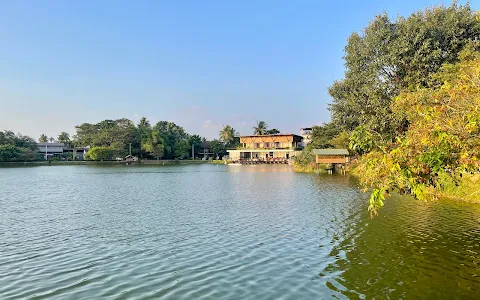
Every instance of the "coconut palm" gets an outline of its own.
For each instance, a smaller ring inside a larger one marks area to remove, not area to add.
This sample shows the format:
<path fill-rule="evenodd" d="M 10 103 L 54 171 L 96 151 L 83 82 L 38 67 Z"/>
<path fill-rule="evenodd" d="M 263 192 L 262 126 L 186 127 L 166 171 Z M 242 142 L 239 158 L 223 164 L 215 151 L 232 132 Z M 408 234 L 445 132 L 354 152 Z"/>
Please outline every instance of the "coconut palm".
<path fill-rule="evenodd" d="M 256 126 L 253 127 L 254 131 L 254 135 L 265 135 L 268 128 L 268 125 L 263 121 L 258 121 Z"/>
<path fill-rule="evenodd" d="M 39 139 L 40 144 L 41 143 L 45 143 L 48 142 L 48 137 L 44 134 L 42 134 Z"/>
<path fill-rule="evenodd" d="M 234 143 L 236 135 L 234 128 L 229 125 L 226 125 L 219 133 L 220 140 L 226 144 L 230 144 L 229 145 Z"/>
<path fill-rule="evenodd" d="M 49 140 L 52 144 L 55 140 L 53 137 L 50 137 Z"/>

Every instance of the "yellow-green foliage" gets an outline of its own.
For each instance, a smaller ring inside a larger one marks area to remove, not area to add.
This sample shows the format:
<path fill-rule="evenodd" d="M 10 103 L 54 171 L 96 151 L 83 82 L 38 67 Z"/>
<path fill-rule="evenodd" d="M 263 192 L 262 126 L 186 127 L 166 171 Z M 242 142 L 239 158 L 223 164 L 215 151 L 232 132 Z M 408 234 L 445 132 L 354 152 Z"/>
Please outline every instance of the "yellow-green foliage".
<path fill-rule="evenodd" d="M 339 149 L 349 149 L 350 139 L 350 135 L 348 132 L 344 131 L 340 133 L 335 137 L 331 140 L 331 144 L 336 148 Z"/>
<path fill-rule="evenodd" d="M 326 172 L 327 165 L 323 164 L 319 164 L 318 169 L 315 161 L 315 156 L 312 152 L 312 151 L 307 149 L 303 151 L 302 152 L 302 153 L 298 155 L 294 158 L 293 163 L 294 170 L 295 172 L 306 173 L 317 173 Z"/>
<path fill-rule="evenodd" d="M 311 150 L 307 149 L 306 149 L 296 156 L 295 157 L 293 161 L 294 171 L 299 172 L 308 172 L 306 173 L 315 172 L 316 169 L 315 158 L 315 157 Z"/>
<path fill-rule="evenodd" d="M 418 199 L 426 200 L 434 196 L 450 194 L 456 198 L 471 199 L 479 199 L 480 194 L 470 188 L 476 184 L 462 178 L 467 174 L 478 172 L 480 168 L 478 156 L 480 152 L 480 53 L 464 52 L 461 56 L 461 61 L 454 65 L 445 65 L 433 78 L 439 82 L 438 86 L 419 89 L 413 92 L 404 92 L 392 103 L 391 108 L 394 113 L 404 114 L 409 123 L 408 131 L 394 143 L 388 143 L 363 156 L 356 171 L 365 187 L 373 191 L 369 209 L 373 212 L 382 205 L 384 195 L 390 190 L 395 189 L 410 193 Z M 470 192 L 460 192 L 461 187 Z"/>
<path fill-rule="evenodd" d="M 114 151 L 111 147 L 98 146 L 100 147 L 94 147 L 92 148 L 86 153 L 85 158 L 87 160 L 93 160 L 97 161 L 106 160 L 112 160 L 115 153 L 115 149 Z"/>
<path fill-rule="evenodd" d="M 465 201 L 471 202 L 480 203 L 480 174 L 463 173 L 461 178 L 458 180 L 456 180 L 447 174 L 443 173 L 439 178 L 438 182 L 441 187 L 441 189 L 435 191 L 438 197 L 448 198 L 452 198 Z"/>
<path fill-rule="evenodd" d="M 315 156 L 312 152 L 311 150 L 304 150 L 301 154 L 297 155 L 293 161 L 293 169 L 295 172 L 304 173 L 326 173 L 328 165 L 326 164 L 319 164 L 317 169 L 317 165 L 315 162 Z"/>

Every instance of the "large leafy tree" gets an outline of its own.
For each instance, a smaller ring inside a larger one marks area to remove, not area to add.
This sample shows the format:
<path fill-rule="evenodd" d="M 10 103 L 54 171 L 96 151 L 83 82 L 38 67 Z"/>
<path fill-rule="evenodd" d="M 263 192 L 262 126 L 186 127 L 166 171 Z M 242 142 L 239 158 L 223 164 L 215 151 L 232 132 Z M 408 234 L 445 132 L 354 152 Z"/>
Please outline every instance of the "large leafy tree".
<path fill-rule="evenodd" d="M 266 130 L 266 134 L 279 134 L 280 132 L 278 129 L 274 128 L 272 129 Z"/>
<path fill-rule="evenodd" d="M 62 143 L 67 143 L 71 142 L 70 137 L 70 135 L 66 132 L 61 132 L 58 137 L 58 141 Z"/>
<path fill-rule="evenodd" d="M 181 139 L 176 141 L 173 148 L 174 152 L 174 157 L 178 159 L 183 159 L 188 157 L 189 155 L 190 149 L 190 145 L 187 140 L 185 140 Z"/>
<path fill-rule="evenodd" d="M 153 131 L 157 138 L 163 140 L 163 145 L 164 157 L 169 159 L 174 158 L 183 158 L 187 157 L 189 153 L 190 145 L 188 141 L 189 136 L 182 127 L 172 122 L 164 121 L 160 121 L 153 127 Z M 182 150 L 187 149 L 186 152 Z"/>
<path fill-rule="evenodd" d="M 391 139 L 408 128 L 408 124 L 402 112 L 393 112 L 389 103 L 404 89 L 414 90 L 418 87 L 430 87 L 438 83 L 428 75 L 435 72 L 445 63 L 456 63 L 459 52 L 470 42 L 480 40 L 480 21 L 468 5 L 462 6 L 454 2 L 450 7 L 441 6 L 427 9 L 413 14 L 407 18 L 401 18 L 391 21 L 386 14 L 379 15 L 365 28 L 362 34 L 354 33 L 349 37 L 344 56 L 346 69 L 345 78 L 334 83 L 328 90 L 334 101 L 330 107 L 333 123 L 343 130 L 351 131 L 361 124 L 376 136 Z"/>
<path fill-rule="evenodd" d="M 11 131 L 0 132 L 0 161 L 31 161 L 37 159 L 37 146 L 34 139 L 20 134 L 15 134 Z"/>
<path fill-rule="evenodd" d="M 11 131 L 5 130 L 7 131 L 0 132 L 0 145 L 12 145 L 23 148 L 27 148 L 32 150 L 36 150 L 37 146 L 35 140 L 31 137 L 19 134 L 15 134 Z"/>
<path fill-rule="evenodd" d="M 220 158 L 218 159 L 222 159 L 227 153 L 227 149 L 225 143 L 219 140 L 216 140 L 211 141 L 210 144 L 211 149 L 214 154 L 214 156 Z"/>
<path fill-rule="evenodd" d="M 472 189 L 467 192 L 456 187 L 462 184 L 462 178 L 480 170 L 480 52 L 464 51 L 458 64 L 446 64 L 437 75 L 431 77 L 432 82 L 441 82 L 441 84 L 421 88 L 416 91 L 403 92 L 391 105 L 392 112 L 403 112 L 410 125 L 405 135 L 399 138 L 393 143 L 379 145 L 372 151 L 363 157 L 357 170 L 365 186 L 373 190 L 370 200 L 370 210 L 374 212 L 378 208 L 382 206 L 385 195 L 390 189 L 408 192 L 420 199 L 427 199 L 429 196 L 448 191 L 452 197 L 467 200 L 479 199 L 480 191 L 478 184 L 472 185 Z"/>
<path fill-rule="evenodd" d="M 258 121 L 256 126 L 253 127 L 254 132 L 252 133 L 255 135 L 265 135 L 267 133 L 268 125 L 263 121 Z"/>
<path fill-rule="evenodd" d="M 147 143 L 142 145 L 142 150 L 146 152 L 147 154 L 153 158 L 159 159 L 163 157 L 165 152 L 165 142 L 162 138 L 160 134 L 157 132 L 152 132 L 152 136 L 151 140 Z"/>
<path fill-rule="evenodd" d="M 311 142 L 306 146 L 311 149 L 333 148 L 332 139 L 336 137 L 340 133 L 340 129 L 335 124 L 331 123 L 327 123 L 319 126 L 313 126 L 312 131 L 310 137 Z"/>
<path fill-rule="evenodd" d="M 159 132 L 153 130 L 151 126 L 149 121 L 144 117 L 143 117 L 137 126 L 141 147 L 141 158 L 150 158 L 159 159 L 163 157 L 165 152 L 165 142 Z"/>
<path fill-rule="evenodd" d="M 152 140 L 152 132 L 153 134 L 152 128 L 149 121 L 144 117 L 142 117 L 139 122 L 137 126 L 137 132 L 139 136 L 141 152 L 140 153 L 142 159 L 146 156 L 150 156 L 154 151 L 155 153 L 155 148 L 154 144 Z"/>
<path fill-rule="evenodd" d="M 124 119 L 112 120 L 105 120 L 95 124 L 85 123 L 76 127 L 76 138 L 79 144 L 84 145 L 89 145 L 93 147 L 108 147 L 115 152 L 115 155 L 122 156 L 129 154 L 129 150 L 131 145 L 133 155 L 138 155 L 140 151 L 140 141 L 135 124 L 130 120 L 123 118 Z"/>
<path fill-rule="evenodd" d="M 87 153 L 85 157 L 88 160 L 93 160 L 97 161 L 110 160 L 114 159 L 115 153 L 116 151 L 110 147 L 100 146 L 96 147 L 94 147 L 90 149 Z"/>
<path fill-rule="evenodd" d="M 196 154 L 198 154 L 200 151 L 200 147 L 202 143 L 202 138 L 198 135 L 191 135 L 190 137 L 189 135 L 189 140 L 190 148 L 193 144 L 194 152 Z"/>

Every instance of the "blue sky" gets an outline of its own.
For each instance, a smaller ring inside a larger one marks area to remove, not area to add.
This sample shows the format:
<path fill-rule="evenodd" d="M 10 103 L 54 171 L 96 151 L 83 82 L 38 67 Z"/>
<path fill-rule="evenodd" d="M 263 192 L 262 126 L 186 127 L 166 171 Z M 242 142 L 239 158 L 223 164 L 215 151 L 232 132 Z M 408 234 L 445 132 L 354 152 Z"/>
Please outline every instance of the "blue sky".
<path fill-rule="evenodd" d="M 284 132 L 297 133 L 301 128 L 329 121 L 328 104 L 331 100 L 327 90 L 334 80 L 342 78 L 344 70 L 342 57 L 347 38 L 354 31 L 361 31 L 376 14 L 386 11 L 392 19 L 442 2 L 417 0 L 393 1 L 134 1 L 0 1 L 0 130 L 8 129 L 38 138 L 41 133 L 56 137 L 61 130 L 74 134 L 74 126 L 86 122 L 95 123 L 104 119 L 130 118 L 136 122 L 144 115 L 154 123 L 161 120 L 172 121 L 184 127 L 188 132 L 216 139 L 222 125 L 230 124 L 242 134 L 250 134 L 257 120 L 263 120 Z M 472 9 L 480 9 L 478 3 L 471 1 Z"/>

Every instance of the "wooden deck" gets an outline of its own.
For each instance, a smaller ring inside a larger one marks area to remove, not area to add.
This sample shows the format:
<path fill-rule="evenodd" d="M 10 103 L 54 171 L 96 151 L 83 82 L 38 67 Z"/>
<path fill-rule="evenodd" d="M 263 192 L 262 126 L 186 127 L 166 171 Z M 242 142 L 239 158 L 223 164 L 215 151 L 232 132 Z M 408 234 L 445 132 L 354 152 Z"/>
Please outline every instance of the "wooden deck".
<path fill-rule="evenodd" d="M 246 165 L 265 164 L 289 164 L 290 161 L 286 159 L 239 159 L 241 160 L 233 161 L 233 163 L 238 163 Z"/>

